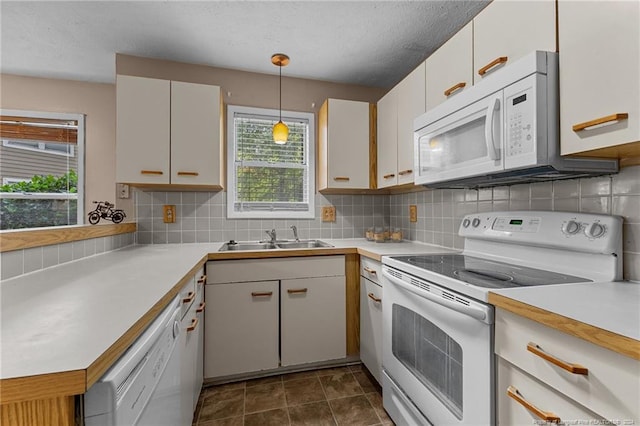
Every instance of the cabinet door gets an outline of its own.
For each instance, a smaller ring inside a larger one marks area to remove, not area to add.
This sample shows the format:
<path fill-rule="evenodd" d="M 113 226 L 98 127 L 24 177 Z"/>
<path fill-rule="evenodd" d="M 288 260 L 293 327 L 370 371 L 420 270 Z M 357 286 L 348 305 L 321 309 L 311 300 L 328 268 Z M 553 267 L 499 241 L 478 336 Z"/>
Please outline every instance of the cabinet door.
<path fill-rule="evenodd" d="M 330 277 L 281 280 L 281 365 L 286 366 L 342 358 L 346 357 L 346 309 L 345 280 L 344 276 Z"/>
<path fill-rule="evenodd" d="M 558 25 L 560 49 L 559 59 L 560 79 L 560 120 L 561 154 L 568 154 L 632 142 L 640 140 L 640 3 L 636 1 L 622 2 L 575 2 L 562 0 L 558 5 Z M 629 118 L 575 132 L 573 126 L 619 113 L 627 113 Z"/>
<path fill-rule="evenodd" d="M 423 62 L 397 85 L 398 96 L 397 105 L 397 184 L 413 183 L 414 179 L 414 128 L 413 123 L 414 119 L 425 112 L 425 65 Z"/>
<path fill-rule="evenodd" d="M 327 155 L 327 184 L 329 188 L 369 189 L 369 183 L 369 103 L 363 102 L 333 99 L 329 99 L 327 107 L 327 139 L 326 143 Z"/>
<path fill-rule="evenodd" d="M 566 396 L 546 386 L 500 357 L 497 357 L 497 373 L 498 377 L 496 391 L 498 425 L 510 425 L 553 424 L 544 422 L 539 416 L 539 411 L 543 411 L 550 415 L 555 415 L 562 421 L 569 421 L 574 424 L 597 424 L 602 418 Z M 522 402 L 518 401 L 507 394 L 509 388 Z M 535 407 L 531 409 L 525 408 L 525 401 Z"/>
<path fill-rule="evenodd" d="M 221 185 L 221 134 L 220 87 L 217 86 L 171 81 L 171 184 L 178 184 Z"/>
<path fill-rule="evenodd" d="M 167 184 L 170 180 L 169 153 L 170 141 L 170 82 L 165 80 L 118 75 L 116 87 L 117 96 L 116 101 L 117 116 L 116 139 L 116 178 L 118 182 L 132 183 Z"/>
<path fill-rule="evenodd" d="M 205 317 L 205 378 L 211 378 L 276 368 L 279 366 L 278 346 L 279 335 L 278 326 L 279 319 L 278 302 L 278 281 L 264 281 L 226 284 L 213 284 L 205 286 L 205 299 L 207 306 Z"/>
<path fill-rule="evenodd" d="M 494 0 L 473 19 L 473 33 L 474 83 L 499 71 L 504 65 L 509 64 L 535 50 L 556 51 L 556 23 L 555 0 L 514 1 L 508 0 Z M 478 71 L 502 57 L 506 57 L 508 62 L 491 67 L 483 76 L 479 75 Z"/>
<path fill-rule="evenodd" d="M 395 185 L 397 184 L 397 90 L 394 88 L 378 101 L 377 106 L 377 188 L 383 188 Z"/>
<path fill-rule="evenodd" d="M 360 283 L 360 357 L 363 363 L 380 384 L 382 382 L 382 287 L 361 276 Z"/>
<path fill-rule="evenodd" d="M 473 83 L 473 23 L 470 22 L 451 38 L 425 61 L 425 67 L 426 83 L 425 87 L 426 97 L 426 112 L 445 100 L 471 87 Z"/>

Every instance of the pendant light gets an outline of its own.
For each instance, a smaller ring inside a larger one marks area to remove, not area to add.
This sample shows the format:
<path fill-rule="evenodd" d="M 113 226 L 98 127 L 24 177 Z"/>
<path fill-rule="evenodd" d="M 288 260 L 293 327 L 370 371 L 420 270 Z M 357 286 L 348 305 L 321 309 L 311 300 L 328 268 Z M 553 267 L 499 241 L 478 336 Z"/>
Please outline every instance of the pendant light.
<path fill-rule="evenodd" d="M 271 60 L 273 64 L 279 67 L 279 81 L 280 93 L 279 91 L 280 105 L 279 110 L 280 114 L 280 118 L 278 123 L 273 126 L 273 136 L 275 144 L 286 144 L 288 137 L 289 130 L 287 126 L 282 121 L 282 67 L 283 67 L 289 64 L 290 58 L 285 54 L 277 53 L 271 56 Z"/>

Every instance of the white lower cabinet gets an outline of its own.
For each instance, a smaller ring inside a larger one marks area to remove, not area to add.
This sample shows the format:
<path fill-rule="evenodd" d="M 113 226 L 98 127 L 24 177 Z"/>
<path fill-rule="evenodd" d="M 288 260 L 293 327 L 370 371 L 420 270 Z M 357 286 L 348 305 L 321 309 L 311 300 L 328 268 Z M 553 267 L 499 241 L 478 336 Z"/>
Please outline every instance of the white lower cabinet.
<path fill-rule="evenodd" d="M 281 366 L 287 366 L 343 358 L 346 354 L 346 301 L 344 276 L 309 278 L 282 280 L 280 289 L 281 307 Z"/>
<path fill-rule="evenodd" d="M 207 265 L 207 281 L 205 296 L 207 308 L 205 318 L 205 360 L 204 377 L 209 379 L 275 369 L 279 367 L 319 362 L 346 357 L 346 305 L 344 256 L 320 256 L 314 257 L 209 261 Z"/>
<path fill-rule="evenodd" d="M 362 362 L 380 384 L 382 383 L 382 287 L 378 284 L 362 276 L 360 282 L 360 357 Z"/>
<path fill-rule="evenodd" d="M 187 425 L 192 423 L 194 413 L 203 382 L 202 369 L 203 340 L 204 326 L 203 322 L 204 298 L 203 284 L 205 280 L 203 269 L 196 273 L 182 289 L 181 294 L 186 295 L 182 299 L 184 313 L 180 323 L 181 330 L 177 344 L 180 351 L 180 377 L 181 399 L 181 414 L 182 424 Z"/>
<path fill-rule="evenodd" d="M 253 282 L 206 285 L 206 302 L 208 306 L 205 317 L 205 377 L 209 378 L 277 368 L 279 364 L 278 342 L 279 336 L 278 324 L 279 310 L 278 289 L 279 285 L 278 281 L 260 281 Z"/>

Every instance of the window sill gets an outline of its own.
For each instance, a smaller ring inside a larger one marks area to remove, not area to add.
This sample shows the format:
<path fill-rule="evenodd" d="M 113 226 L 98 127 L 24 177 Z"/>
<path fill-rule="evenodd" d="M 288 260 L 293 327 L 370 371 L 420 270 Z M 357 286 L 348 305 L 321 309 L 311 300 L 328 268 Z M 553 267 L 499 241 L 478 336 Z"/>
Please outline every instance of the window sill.
<path fill-rule="evenodd" d="M 4 252 L 76 241 L 128 233 L 135 232 L 137 228 L 137 224 L 133 222 L 128 223 L 97 225 L 82 225 L 51 227 L 32 229 L 0 231 L 0 252 Z"/>

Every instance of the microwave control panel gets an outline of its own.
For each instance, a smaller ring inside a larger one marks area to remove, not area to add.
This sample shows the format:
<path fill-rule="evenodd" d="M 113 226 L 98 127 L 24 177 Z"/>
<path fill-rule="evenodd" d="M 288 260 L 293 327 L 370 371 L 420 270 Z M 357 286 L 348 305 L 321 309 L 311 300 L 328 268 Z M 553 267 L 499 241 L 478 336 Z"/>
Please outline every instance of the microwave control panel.
<path fill-rule="evenodd" d="M 506 156 L 515 156 L 532 152 L 535 144 L 535 125 L 534 121 L 535 115 L 535 104 L 533 88 L 529 87 L 505 98 L 507 117 L 507 133 Z"/>

